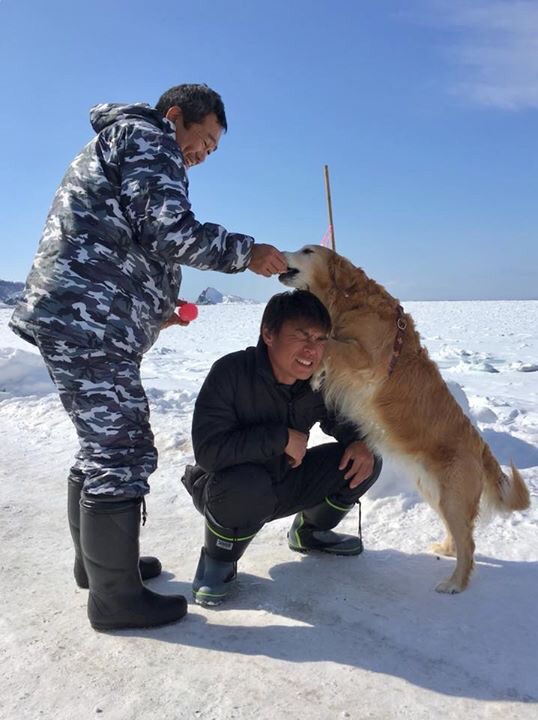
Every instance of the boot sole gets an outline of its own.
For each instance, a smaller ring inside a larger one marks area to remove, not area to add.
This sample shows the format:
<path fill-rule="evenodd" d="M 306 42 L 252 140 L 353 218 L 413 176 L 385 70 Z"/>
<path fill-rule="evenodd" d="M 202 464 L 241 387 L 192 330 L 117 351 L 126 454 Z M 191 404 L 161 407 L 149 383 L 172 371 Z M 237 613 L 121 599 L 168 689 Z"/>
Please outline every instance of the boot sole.
<path fill-rule="evenodd" d="M 200 589 L 192 588 L 192 596 L 195 603 L 204 606 L 217 606 L 223 603 L 227 599 L 237 593 L 238 589 L 238 580 L 236 575 L 234 578 L 229 581 L 226 585 L 224 592 L 219 593 L 201 592 Z"/>
<path fill-rule="evenodd" d="M 222 596 L 211 596 L 207 595 L 197 594 L 193 591 L 193 599 L 196 604 L 202 606 L 206 606 L 213 607 L 221 605 L 225 600 L 228 596 L 227 594 Z"/>
<path fill-rule="evenodd" d="M 217 606 L 221 604 L 236 592 L 237 592 L 237 586 L 236 581 L 232 581 L 232 583 L 227 591 L 221 594 L 213 593 L 204 593 L 193 589 L 192 594 L 193 599 L 196 604 L 204 606 Z"/>
<path fill-rule="evenodd" d="M 187 615 L 186 611 L 183 615 L 175 619 L 152 624 L 115 623 L 111 624 L 94 623 L 90 621 L 90 625 L 95 631 L 102 632 L 108 632 L 116 630 L 129 629 L 148 629 L 161 627 L 177 623 L 181 621 Z"/>
<path fill-rule="evenodd" d="M 331 549 L 315 548 L 301 548 L 295 547 L 288 545 L 289 549 L 300 554 L 319 553 L 344 557 L 358 556 L 358 555 L 362 554 L 364 548 L 355 549 L 347 551 Z"/>

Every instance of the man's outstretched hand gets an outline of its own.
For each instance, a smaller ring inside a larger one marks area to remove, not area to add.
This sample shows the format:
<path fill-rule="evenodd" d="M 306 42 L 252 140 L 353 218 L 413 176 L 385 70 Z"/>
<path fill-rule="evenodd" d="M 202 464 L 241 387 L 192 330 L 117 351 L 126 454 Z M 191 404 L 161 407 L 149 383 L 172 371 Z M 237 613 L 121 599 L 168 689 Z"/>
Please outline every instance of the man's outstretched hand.
<path fill-rule="evenodd" d="M 287 262 L 282 253 L 276 247 L 266 244 L 255 244 L 252 247 L 250 260 L 248 264 L 248 269 L 257 274 L 267 277 L 287 271 Z"/>

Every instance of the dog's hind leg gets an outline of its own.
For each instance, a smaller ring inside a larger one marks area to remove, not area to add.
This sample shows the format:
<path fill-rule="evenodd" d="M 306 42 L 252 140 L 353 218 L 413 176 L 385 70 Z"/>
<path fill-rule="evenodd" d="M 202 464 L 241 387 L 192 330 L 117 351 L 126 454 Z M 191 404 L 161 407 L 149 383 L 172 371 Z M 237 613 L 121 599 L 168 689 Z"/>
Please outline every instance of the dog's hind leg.
<path fill-rule="evenodd" d="M 416 481 L 419 491 L 426 502 L 441 516 L 446 528 L 446 537 L 442 542 L 433 544 L 429 549 L 434 553 L 439 555 L 456 557 L 456 551 L 454 541 L 448 525 L 439 507 L 440 501 L 439 484 L 436 478 L 430 474 L 425 473 L 418 476 Z"/>
<path fill-rule="evenodd" d="M 440 546 L 439 550 L 446 554 L 455 554 L 457 558 L 456 568 L 451 576 L 437 585 L 436 590 L 443 593 L 458 593 L 466 589 L 473 567 L 473 559 L 475 546 L 473 538 L 474 522 L 478 513 L 481 487 L 480 472 L 474 461 L 467 463 L 460 463 L 459 467 L 453 465 L 442 480 L 439 505 L 438 509 L 448 530 L 447 538 Z"/>
<path fill-rule="evenodd" d="M 441 517 L 446 527 L 446 537 L 442 542 L 433 544 L 429 549 L 434 553 L 439 555 L 456 557 L 456 551 L 454 541 L 452 535 L 448 526 L 439 507 L 440 499 L 439 484 L 436 478 L 428 473 L 422 472 L 416 479 L 417 486 L 423 498 Z"/>

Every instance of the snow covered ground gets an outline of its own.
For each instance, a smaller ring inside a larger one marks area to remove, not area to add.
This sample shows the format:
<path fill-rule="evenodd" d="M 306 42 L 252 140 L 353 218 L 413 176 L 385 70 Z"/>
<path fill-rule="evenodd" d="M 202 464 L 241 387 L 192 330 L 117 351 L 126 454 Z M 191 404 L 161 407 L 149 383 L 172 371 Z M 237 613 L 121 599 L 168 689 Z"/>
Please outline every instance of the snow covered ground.
<path fill-rule="evenodd" d="M 300 556 L 289 552 L 286 542 L 287 519 L 265 526 L 240 563 L 240 592 L 220 609 L 191 608 L 185 621 L 160 629 L 99 634 L 91 630 L 85 615 L 86 592 L 75 587 L 71 572 L 72 550 L 65 515 L 67 473 L 77 442 L 37 353 L 7 330 L 10 309 L 0 309 L 0 448 L 1 536 L 0 718 L 66 718 L 249 720 L 314 720 L 410 718 L 537 718 L 538 686 L 537 615 L 538 587 L 538 302 L 417 302 L 404 305 L 413 315 L 431 354 L 503 464 L 515 460 L 534 496 L 530 510 L 478 525 L 476 568 L 469 590 L 458 596 L 442 596 L 432 590 L 454 562 L 428 554 L 427 547 L 441 536 L 441 523 L 396 465 L 387 458 L 382 476 L 362 505 L 366 552 L 358 558 Z M 203 535 L 202 521 L 180 483 L 183 466 L 193 460 L 189 433 L 194 400 L 211 363 L 221 355 L 256 342 L 261 305 L 201 306 L 199 318 L 190 327 L 166 329 L 142 365 L 160 456 L 160 467 L 153 477 L 148 522 L 142 532 L 142 550 L 159 555 L 167 572 L 150 584 L 155 590 L 188 595 Z M 357 528 L 356 510 L 343 523 L 350 532 Z"/>

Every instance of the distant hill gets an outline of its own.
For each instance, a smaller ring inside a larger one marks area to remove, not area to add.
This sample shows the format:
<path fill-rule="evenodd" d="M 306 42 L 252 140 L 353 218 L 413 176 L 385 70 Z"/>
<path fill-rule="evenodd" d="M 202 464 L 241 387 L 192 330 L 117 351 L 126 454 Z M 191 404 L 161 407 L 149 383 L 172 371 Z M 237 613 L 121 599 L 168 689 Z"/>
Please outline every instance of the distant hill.
<path fill-rule="evenodd" d="M 24 283 L 20 282 L 13 282 L 0 280 L 0 303 L 11 306 L 16 304 L 21 295 L 22 291 L 24 287 Z"/>
<path fill-rule="evenodd" d="M 256 304 L 258 301 L 243 298 L 239 296 L 231 295 L 224 295 L 216 289 L 211 287 L 208 287 L 200 293 L 196 301 L 196 305 L 207 305 L 224 304 L 239 303 Z"/>

